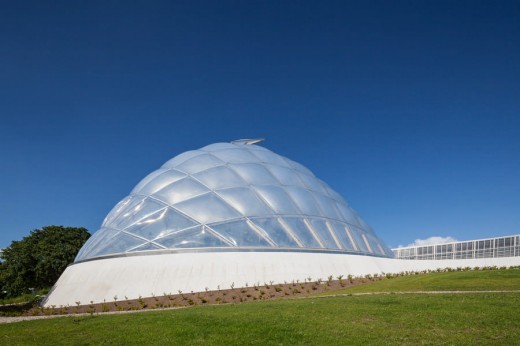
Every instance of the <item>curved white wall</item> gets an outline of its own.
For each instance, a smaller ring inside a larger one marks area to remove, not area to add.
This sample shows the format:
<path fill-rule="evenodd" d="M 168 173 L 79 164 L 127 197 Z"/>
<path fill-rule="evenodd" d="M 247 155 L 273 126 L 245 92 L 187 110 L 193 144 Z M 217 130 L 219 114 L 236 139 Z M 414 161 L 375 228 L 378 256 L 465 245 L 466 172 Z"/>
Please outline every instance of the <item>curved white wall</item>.
<path fill-rule="evenodd" d="M 215 252 L 211 253 L 185 253 L 122 257 L 89 261 L 69 266 L 60 278 L 45 302 L 45 306 L 73 305 L 79 301 L 83 304 L 113 301 L 113 297 L 134 299 L 167 293 L 190 292 L 204 291 L 206 287 L 215 291 L 219 285 L 221 289 L 228 289 L 233 282 L 236 288 L 265 282 L 283 283 L 284 281 L 301 280 L 310 277 L 314 280 L 321 278 L 325 280 L 329 275 L 337 276 L 358 275 L 444 268 L 487 266 L 513 266 L 520 265 L 520 257 L 493 258 L 462 260 L 404 260 L 354 255 L 318 253 L 278 252 Z"/>

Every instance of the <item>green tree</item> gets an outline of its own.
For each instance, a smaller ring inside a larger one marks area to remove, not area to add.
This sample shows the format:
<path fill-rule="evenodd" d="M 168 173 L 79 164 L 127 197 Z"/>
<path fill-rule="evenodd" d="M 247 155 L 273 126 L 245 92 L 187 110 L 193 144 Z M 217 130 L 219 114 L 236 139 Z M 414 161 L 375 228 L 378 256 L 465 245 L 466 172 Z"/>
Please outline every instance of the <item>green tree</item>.
<path fill-rule="evenodd" d="M 13 241 L 10 246 L 4 249 L 1 257 L 3 261 L 0 266 L 0 287 L 10 296 L 16 296 L 27 292 L 30 288 L 39 289 L 48 288 L 52 286 L 70 263 L 72 263 L 79 250 L 90 236 L 86 228 L 80 228 L 57 226 L 48 226 L 34 230 L 20 241 Z"/>

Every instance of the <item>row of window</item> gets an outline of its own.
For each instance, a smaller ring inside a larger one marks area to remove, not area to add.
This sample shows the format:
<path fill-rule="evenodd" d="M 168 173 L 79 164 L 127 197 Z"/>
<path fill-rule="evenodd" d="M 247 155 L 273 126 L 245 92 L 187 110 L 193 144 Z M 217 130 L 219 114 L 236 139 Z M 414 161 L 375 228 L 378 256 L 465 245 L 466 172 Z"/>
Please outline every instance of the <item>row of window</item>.
<path fill-rule="evenodd" d="M 489 239 L 477 240 L 454 243 L 434 245 L 411 247 L 393 249 L 395 258 L 402 259 L 435 260 L 450 259 L 464 259 L 483 258 L 506 257 L 520 256 L 520 235 L 512 236 Z"/>

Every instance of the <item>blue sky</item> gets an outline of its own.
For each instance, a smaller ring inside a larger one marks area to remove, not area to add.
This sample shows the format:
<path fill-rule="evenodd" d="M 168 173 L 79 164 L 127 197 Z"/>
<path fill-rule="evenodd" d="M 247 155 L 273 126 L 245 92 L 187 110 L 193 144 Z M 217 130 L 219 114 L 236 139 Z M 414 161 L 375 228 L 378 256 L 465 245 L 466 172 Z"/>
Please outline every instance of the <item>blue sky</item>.
<path fill-rule="evenodd" d="M 176 154 L 215 142 L 263 136 L 266 147 L 303 164 L 340 193 L 390 247 L 433 236 L 452 237 L 460 240 L 520 233 L 520 4 L 516 1 L 179 1 L 34 1 L 13 1 L 0 4 L 0 248 L 22 238 L 33 229 L 52 224 L 85 227 L 94 233 L 107 213 L 139 180 Z"/>

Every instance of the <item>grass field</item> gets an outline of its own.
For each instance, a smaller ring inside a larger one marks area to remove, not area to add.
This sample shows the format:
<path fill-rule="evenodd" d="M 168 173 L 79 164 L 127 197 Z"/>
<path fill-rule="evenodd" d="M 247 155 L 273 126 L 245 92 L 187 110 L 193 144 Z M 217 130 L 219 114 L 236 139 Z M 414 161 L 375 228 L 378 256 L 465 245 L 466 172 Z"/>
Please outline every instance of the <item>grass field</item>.
<path fill-rule="evenodd" d="M 520 293 L 474 293 L 470 294 L 437 294 L 433 295 L 415 294 L 398 294 L 307 298 L 211 306 L 203 306 L 184 309 L 113 315 L 99 315 L 80 317 L 73 316 L 0 325 L 0 345 L 34 345 L 51 344 L 90 345 L 104 344 L 111 345 L 134 344 L 205 344 L 214 345 L 231 344 L 294 345 L 335 345 L 339 344 L 370 345 L 410 345 L 433 344 L 474 345 L 518 345 L 520 338 Z M 508 289 L 518 289 L 520 275 L 518 270 L 492 270 L 494 271 L 439 273 L 391 279 L 351 288 L 358 289 L 391 283 L 396 291 L 409 291 L 412 286 L 419 290 L 443 290 L 455 288 L 461 290 L 501 287 L 501 282 L 512 280 Z"/>
<path fill-rule="evenodd" d="M 325 292 L 319 295 L 349 293 L 380 292 L 402 292 L 425 291 L 474 291 L 497 290 L 520 290 L 520 269 L 509 269 L 507 270 L 492 270 L 430 273 L 426 275 L 418 275 L 398 277 L 374 282 L 367 284 L 349 287 L 341 290 Z"/>

